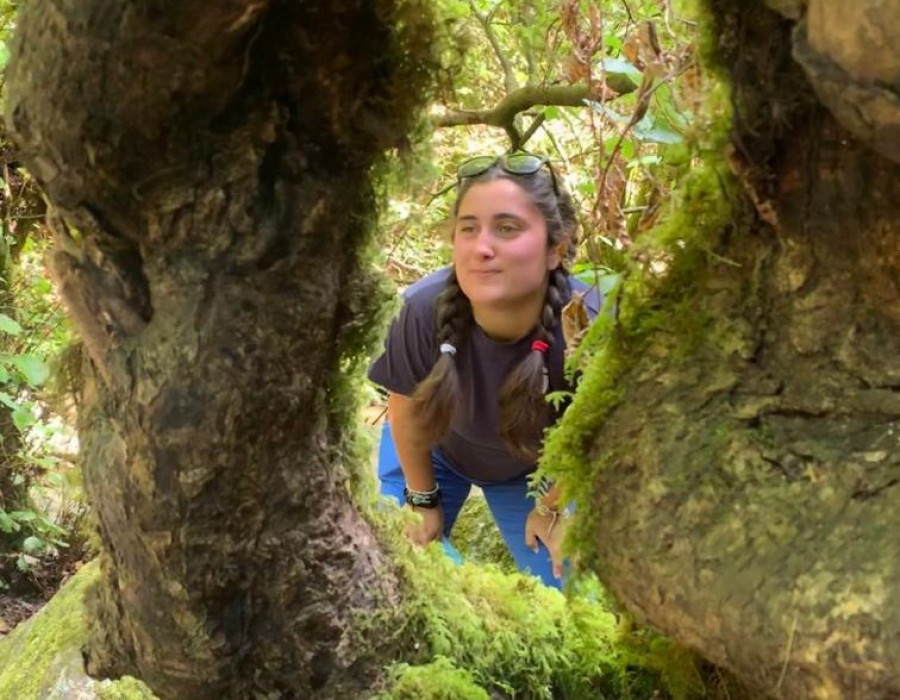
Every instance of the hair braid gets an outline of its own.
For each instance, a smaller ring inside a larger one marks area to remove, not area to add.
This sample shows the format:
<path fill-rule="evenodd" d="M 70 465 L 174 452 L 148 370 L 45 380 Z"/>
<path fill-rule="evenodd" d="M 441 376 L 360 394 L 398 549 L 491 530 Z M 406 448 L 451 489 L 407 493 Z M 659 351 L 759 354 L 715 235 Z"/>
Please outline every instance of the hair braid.
<path fill-rule="evenodd" d="M 461 393 L 459 377 L 454 357 L 451 353 L 441 353 L 429 375 L 419 383 L 412 396 L 423 433 L 431 444 L 437 443 L 448 431 L 460 400 Z M 436 336 L 440 344 L 449 344 L 458 349 L 467 337 L 473 319 L 471 305 L 468 299 L 460 289 L 454 268 L 450 273 L 445 287 L 437 297 L 435 311 Z"/>
<path fill-rule="evenodd" d="M 536 459 L 542 437 L 542 433 L 550 414 L 550 408 L 545 397 L 549 379 L 546 353 L 532 349 L 527 356 L 510 374 L 501 388 L 499 398 L 500 432 L 507 445 L 514 454 L 529 460 Z M 561 265 L 550 273 L 546 295 L 540 318 L 535 329 L 537 338 L 552 346 L 555 339 L 554 330 L 562 308 L 564 296 L 568 287 L 568 280 L 564 269 Z"/>

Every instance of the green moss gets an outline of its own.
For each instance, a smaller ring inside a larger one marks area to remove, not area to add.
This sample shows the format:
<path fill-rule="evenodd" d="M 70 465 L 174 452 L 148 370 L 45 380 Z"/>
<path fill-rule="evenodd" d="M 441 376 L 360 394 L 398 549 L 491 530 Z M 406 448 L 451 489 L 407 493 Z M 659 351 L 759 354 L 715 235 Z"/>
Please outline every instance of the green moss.
<path fill-rule="evenodd" d="M 408 514 L 394 508 L 374 516 L 378 534 L 392 552 L 404 590 L 404 604 L 397 609 L 384 609 L 357 620 L 356 631 L 363 636 L 377 630 L 382 641 L 395 649 L 397 663 L 386 670 L 390 685 L 378 698 L 485 697 L 479 690 L 494 696 L 528 699 L 649 698 L 657 691 L 680 699 L 690 696 L 667 691 L 665 669 L 686 662 L 682 675 L 697 675 L 693 662 L 680 659 L 667 666 L 651 653 L 650 644 L 659 638 L 647 632 L 635 633 L 613 609 L 597 580 L 581 580 L 568 596 L 542 585 L 537 578 L 516 573 L 506 574 L 495 565 L 453 564 L 436 544 L 424 549 L 411 547 L 401 533 Z M 441 689 L 451 684 L 443 675 L 462 669 L 466 674 L 453 674 L 454 681 L 472 695 L 441 696 Z"/>
<path fill-rule="evenodd" d="M 95 682 L 84 675 L 81 657 L 81 648 L 85 642 L 87 634 L 83 605 L 85 594 L 98 581 L 99 569 L 94 562 L 85 566 L 32 618 L 18 627 L 6 638 L 0 641 L 0 698 L 20 700 L 62 700 L 92 691 L 105 700 L 152 700 L 155 696 L 140 682 L 130 678 L 114 681 Z"/>
<path fill-rule="evenodd" d="M 46 687 L 56 659 L 61 651 L 77 650 L 84 639 L 85 633 L 82 611 L 82 603 L 85 592 L 97 581 L 97 570 L 90 565 L 85 567 L 40 611 L 29 621 L 15 629 L 11 635 L 0 642 L 0 698 L 39 698 L 38 691 Z"/>
<path fill-rule="evenodd" d="M 157 696 L 150 691 L 145 684 L 129 675 L 115 681 L 104 681 L 96 683 L 95 689 L 96 695 L 98 700 L 155 700 Z"/>
<path fill-rule="evenodd" d="M 390 694 L 381 697 L 393 700 L 489 700 L 489 694 L 475 682 L 471 673 L 456 667 L 450 659 L 439 657 L 434 662 L 418 666 L 411 666 L 407 664 L 399 664 L 391 671 L 395 678 Z"/>

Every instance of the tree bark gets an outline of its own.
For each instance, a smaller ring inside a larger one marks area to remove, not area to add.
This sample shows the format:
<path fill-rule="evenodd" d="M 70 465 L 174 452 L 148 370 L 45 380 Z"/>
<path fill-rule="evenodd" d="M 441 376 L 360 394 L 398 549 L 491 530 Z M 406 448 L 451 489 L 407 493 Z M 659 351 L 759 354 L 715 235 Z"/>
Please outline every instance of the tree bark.
<path fill-rule="evenodd" d="M 382 664 L 376 642 L 351 636 L 355 614 L 389 605 L 399 597 L 391 566 L 351 502 L 346 378 L 367 350 L 359 325 L 378 300 L 362 251 L 375 207 L 368 175 L 379 154 L 405 134 L 428 72 L 427 12 L 390 2 L 242 0 L 119 3 L 111 0 L 34 0 L 23 8 L 9 79 L 7 118 L 27 165 L 71 224 L 53 259 L 55 274 L 94 363 L 95 375 L 80 429 L 88 493 L 99 516 L 104 546 L 104 583 L 97 597 L 93 637 L 86 654 L 93 674 L 136 674 L 164 698 L 358 697 Z M 402 15 L 403 31 L 391 25 Z"/>
<path fill-rule="evenodd" d="M 692 271 L 677 300 L 659 298 L 645 311 L 665 319 L 620 384 L 625 397 L 597 428 L 585 450 L 599 467 L 594 484 L 593 536 L 586 559 L 631 611 L 771 695 L 788 698 L 900 698 L 900 552 L 896 540 L 900 519 L 896 501 L 900 488 L 900 166 L 864 146 L 821 107 L 792 57 L 791 23 L 751 3 L 712 2 L 720 56 L 733 81 L 736 116 L 733 138 L 741 178 L 767 221 L 739 219 Z"/>

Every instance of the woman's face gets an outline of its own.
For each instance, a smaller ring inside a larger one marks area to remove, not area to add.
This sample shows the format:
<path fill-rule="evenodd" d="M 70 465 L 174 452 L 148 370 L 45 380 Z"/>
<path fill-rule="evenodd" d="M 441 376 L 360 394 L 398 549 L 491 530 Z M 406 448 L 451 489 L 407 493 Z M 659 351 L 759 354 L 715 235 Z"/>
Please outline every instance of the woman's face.
<path fill-rule="evenodd" d="M 539 293 L 543 297 L 549 272 L 559 265 L 560 259 L 556 250 L 548 250 L 548 235 L 545 220 L 525 190 L 508 178 L 472 184 L 459 203 L 453 238 L 453 258 L 459 285 L 474 307 L 514 308 L 519 303 L 525 303 Z"/>

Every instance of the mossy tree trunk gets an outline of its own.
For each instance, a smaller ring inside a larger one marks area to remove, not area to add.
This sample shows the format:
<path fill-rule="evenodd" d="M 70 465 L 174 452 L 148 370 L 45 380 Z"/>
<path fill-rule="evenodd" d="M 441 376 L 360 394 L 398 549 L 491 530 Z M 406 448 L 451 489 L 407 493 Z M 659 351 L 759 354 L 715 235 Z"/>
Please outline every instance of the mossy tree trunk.
<path fill-rule="evenodd" d="M 584 451 L 598 465 L 588 562 L 637 615 L 770 694 L 787 698 L 900 698 L 900 508 L 900 166 L 900 100 L 900 18 L 880 2 L 844 3 L 779 3 L 787 14 L 810 13 L 798 25 L 757 3 L 709 2 L 719 58 L 733 82 L 735 113 L 732 161 L 753 213 L 720 234 L 713 250 L 695 257 L 691 270 L 677 256 L 671 272 L 682 281 L 661 287 L 678 295 L 654 300 L 660 326 L 619 384 L 625 397 L 596 429 Z M 835 44 L 856 60 L 852 68 L 830 53 L 821 29 L 837 31 L 859 45 Z M 850 16 L 821 23 L 821 13 L 841 8 Z M 851 105 L 834 103 L 841 80 Z"/>
<path fill-rule="evenodd" d="M 343 463 L 350 449 L 344 375 L 367 350 L 366 328 L 378 299 L 362 253 L 375 206 L 369 175 L 380 153 L 404 136 L 425 81 L 429 47 L 427 12 L 387 0 L 315 2 L 264 0 L 181 1 L 35 0 L 23 8 L 8 84 L 7 120 L 27 165 L 70 224 L 53 257 L 54 272 L 92 360 L 94 375 L 81 427 L 86 482 L 105 544 L 104 573 L 87 657 L 92 673 L 137 675 L 164 698 L 357 697 L 383 662 L 376 643 L 351 636 L 353 612 L 388 605 L 399 596 L 390 565 L 352 504 Z"/>

